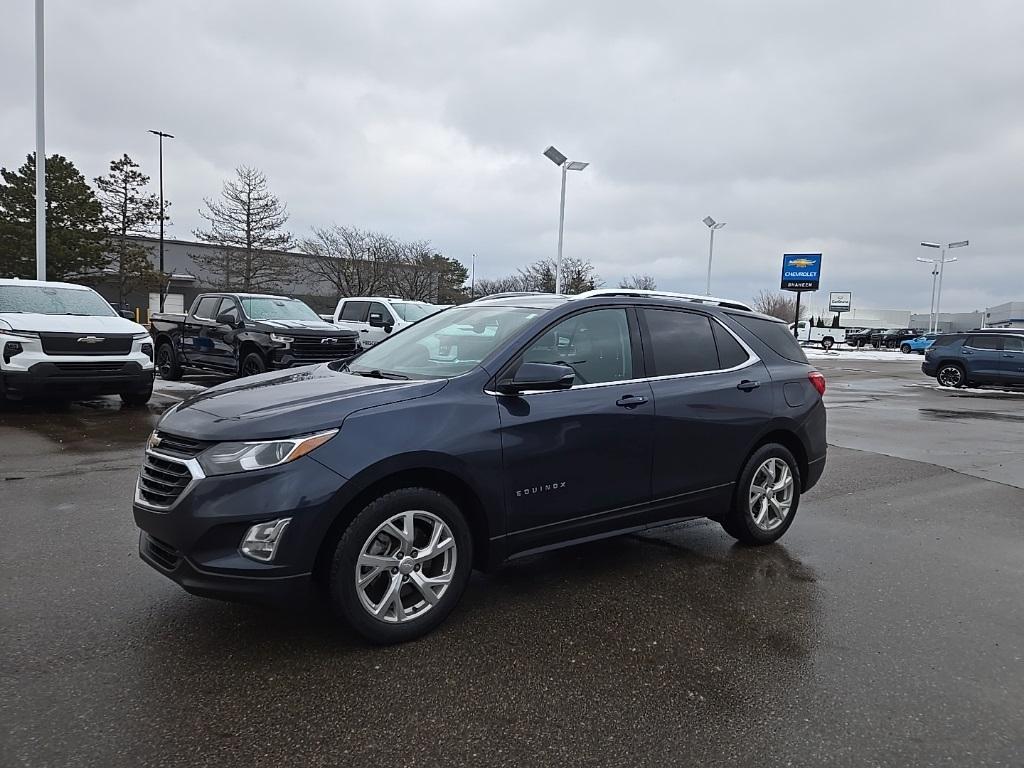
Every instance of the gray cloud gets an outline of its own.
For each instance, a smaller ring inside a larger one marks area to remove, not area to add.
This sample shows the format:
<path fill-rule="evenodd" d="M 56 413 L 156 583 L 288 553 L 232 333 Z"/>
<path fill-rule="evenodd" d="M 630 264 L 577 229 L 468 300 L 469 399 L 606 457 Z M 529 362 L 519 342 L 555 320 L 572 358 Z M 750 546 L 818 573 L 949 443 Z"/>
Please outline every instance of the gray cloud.
<path fill-rule="evenodd" d="M 479 254 L 478 275 L 495 276 L 555 250 L 559 171 L 539 154 L 549 142 L 594 165 L 569 179 L 565 252 L 592 257 L 608 284 L 636 270 L 654 273 L 663 289 L 702 290 L 707 242 L 704 214 L 729 222 L 717 238 L 714 292 L 748 298 L 760 288 L 776 286 L 783 251 L 824 251 L 824 290 L 853 290 L 856 306 L 927 308 L 931 287 L 919 240 L 971 238 L 947 276 L 943 307 L 966 310 L 1024 297 L 1020 266 L 1024 248 L 1024 7 L 1012 0 L 879 2 L 538 2 L 297 3 L 181 1 L 174 3 L 48 1 L 47 5 L 48 149 L 69 155 L 89 178 L 103 172 L 108 161 L 125 150 L 155 175 L 155 146 L 145 129 L 160 128 L 178 136 L 167 148 L 166 187 L 175 205 L 173 235 L 185 237 L 198 222 L 196 210 L 238 163 L 259 165 L 288 204 L 296 233 L 330 221 L 386 229 L 407 238 L 428 238 L 452 256 Z M 6 3 L 0 33 L 0 165 L 17 166 L 33 145 L 32 6 Z"/>

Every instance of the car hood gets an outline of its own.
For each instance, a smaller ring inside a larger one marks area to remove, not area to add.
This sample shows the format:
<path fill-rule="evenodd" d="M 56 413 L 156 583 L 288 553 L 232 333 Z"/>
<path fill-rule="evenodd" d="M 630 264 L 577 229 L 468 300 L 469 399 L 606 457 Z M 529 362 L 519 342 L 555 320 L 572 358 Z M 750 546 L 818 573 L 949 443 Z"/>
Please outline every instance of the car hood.
<path fill-rule="evenodd" d="M 117 334 L 135 334 L 148 332 L 144 327 L 133 321 L 117 316 L 58 315 L 34 313 L 0 313 L 0 329 L 5 324 L 15 330 L 50 333 Z"/>
<path fill-rule="evenodd" d="M 329 364 L 267 373 L 218 385 L 188 399 L 168 411 L 159 423 L 158 428 L 180 436 L 207 441 L 267 439 L 307 434 L 340 426 L 350 413 L 370 407 L 385 405 L 434 394 L 446 385 L 447 380 L 408 381 L 375 379 L 341 372 Z"/>
<path fill-rule="evenodd" d="M 343 329 L 333 324 L 320 320 L 256 320 L 252 321 L 260 331 L 268 332 L 293 331 L 304 331 L 309 332 L 313 335 L 347 335 L 354 332 L 347 329 Z"/>

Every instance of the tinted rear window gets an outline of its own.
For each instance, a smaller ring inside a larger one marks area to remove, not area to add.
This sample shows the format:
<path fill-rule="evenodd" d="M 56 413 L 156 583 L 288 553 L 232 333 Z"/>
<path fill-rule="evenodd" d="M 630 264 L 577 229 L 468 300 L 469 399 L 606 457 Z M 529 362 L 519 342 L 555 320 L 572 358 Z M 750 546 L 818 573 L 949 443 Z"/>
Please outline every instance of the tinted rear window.
<path fill-rule="evenodd" d="M 767 346 L 780 356 L 795 362 L 808 363 L 806 356 L 786 324 L 779 321 L 774 321 L 746 315 L 729 315 L 733 319 L 756 336 Z"/>
<path fill-rule="evenodd" d="M 675 310 L 643 309 L 641 313 L 645 319 L 648 333 L 644 343 L 650 346 L 654 367 L 653 376 L 661 376 L 718 370 L 719 366 L 718 356 L 710 320 L 704 315 Z"/>
<path fill-rule="evenodd" d="M 1002 338 L 994 335 L 986 336 L 971 336 L 964 345 L 976 349 L 991 350 L 1002 350 Z"/>

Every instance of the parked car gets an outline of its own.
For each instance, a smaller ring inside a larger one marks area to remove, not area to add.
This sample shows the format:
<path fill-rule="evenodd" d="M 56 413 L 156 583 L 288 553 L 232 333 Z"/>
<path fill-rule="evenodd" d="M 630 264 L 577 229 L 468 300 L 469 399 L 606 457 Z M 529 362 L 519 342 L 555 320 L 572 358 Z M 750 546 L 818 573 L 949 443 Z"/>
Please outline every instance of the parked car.
<path fill-rule="evenodd" d="M 892 328 L 888 329 L 877 330 L 871 334 L 870 340 L 873 347 L 877 348 L 897 348 L 902 341 L 915 338 L 923 333 L 922 329 L 902 328 Z"/>
<path fill-rule="evenodd" d="M 910 340 L 907 340 L 900 343 L 900 351 L 905 354 L 909 354 L 915 352 L 922 354 L 930 347 L 939 335 L 938 333 L 927 333 Z"/>
<path fill-rule="evenodd" d="M 860 348 L 866 346 L 871 343 L 872 334 L 886 329 L 872 328 L 861 328 L 859 329 L 848 329 L 846 335 L 846 343 L 852 348 Z"/>
<path fill-rule="evenodd" d="M 148 402 L 152 394 L 154 372 L 152 339 L 144 327 L 119 315 L 100 295 L 90 288 L 68 283 L 0 278 L 0 400 L 43 395 L 74 399 L 117 393 L 126 405 L 139 406 Z"/>
<path fill-rule="evenodd" d="M 162 313 L 151 315 L 151 325 L 156 347 L 156 362 L 161 378 L 178 380 L 186 369 L 249 377 L 270 370 L 315 364 L 349 357 L 359 350 L 357 334 L 325 322 L 302 301 L 281 296 L 243 293 L 206 293 L 196 298 L 187 314 Z"/>
<path fill-rule="evenodd" d="M 333 322 L 340 327 L 359 332 L 361 345 L 365 348 L 384 340 L 391 334 L 441 310 L 442 307 L 425 302 L 404 300 L 392 297 L 349 297 L 339 301 L 334 314 Z"/>
<path fill-rule="evenodd" d="M 1001 329 L 997 331 L 992 330 L 940 335 L 926 351 L 922 370 L 924 374 L 936 378 L 939 384 L 950 387 L 957 387 L 989 384 L 996 385 L 1024 386 L 1024 330 Z"/>
<path fill-rule="evenodd" d="M 631 296 L 609 289 L 569 297 L 543 296 L 472 302 L 426 318 L 348 361 L 223 383 L 166 411 L 149 442 L 133 502 L 142 559 L 192 593 L 216 597 L 293 600 L 317 582 L 355 629 L 374 642 L 396 642 L 418 637 L 440 623 L 458 602 L 473 568 L 489 569 L 510 558 L 695 517 L 713 517 L 732 536 L 747 544 L 773 543 L 791 526 L 802 495 L 819 481 L 826 459 L 825 379 L 810 364 L 784 323 L 729 302 L 691 301 L 670 295 Z"/>
<path fill-rule="evenodd" d="M 820 345 L 823 349 L 828 350 L 838 343 L 846 342 L 846 328 L 818 327 L 807 321 L 801 321 L 797 324 L 790 324 L 790 329 L 793 333 L 794 327 L 798 330 L 795 335 L 800 343 Z"/>

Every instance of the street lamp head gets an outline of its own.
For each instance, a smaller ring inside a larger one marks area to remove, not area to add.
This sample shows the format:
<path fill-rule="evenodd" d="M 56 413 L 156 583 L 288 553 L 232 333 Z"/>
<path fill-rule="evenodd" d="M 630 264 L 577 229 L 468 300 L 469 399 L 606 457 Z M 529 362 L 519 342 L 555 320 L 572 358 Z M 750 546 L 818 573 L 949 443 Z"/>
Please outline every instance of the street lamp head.
<path fill-rule="evenodd" d="M 933 259 L 929 259 L 921 257 L 917 257 L 916 260 L 919 262 L 925 263 L 936 264 L 937 260 Z"/>
<path fill-rule="evenodd" d="M 937 249 L 943 247 L 938 243 L 922 241 L 920 244 L 922 246 L 931 248 L 935 248 Z"/>
<path fill-rule="evenodd" d="M 722 228 L 726 226 L 726 222 L 719 222 L 714 225 L 713 229 L 717 230 Z"/>
<path fill-rule="evenodd" d="M 150 129 L 149 132 L 160 137 L 165 138 L 173 139 L 175 137 L 168 133 Z"/>
<path fill-rule="evenodd" d="M 947 247 L 951 249 L 956 248 L 964 247 L 969 245 L 969 240 L 960 241 L 949 243 Z"/>
<path fill-rule="evenodd" d="M 707 227 L 712 228 L 714 227 L 716 223 L 714 219 L 710 216 L 706 216 L 702 221 Z"/>
<path fill-rule="evenodd" d="M 569 159 L 553 146 L 549 146 L 542 154 L 545 156 L 555 164 L 561 167 Z"/>
<path fill-rule="evenodd" d="M 590 164 L 587 162 L 571 161 L 566 166 L 568 170 L 573 171 L 581 171 L 586 168 Z"/>

